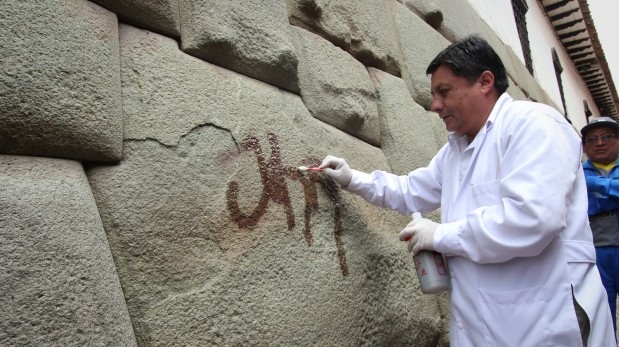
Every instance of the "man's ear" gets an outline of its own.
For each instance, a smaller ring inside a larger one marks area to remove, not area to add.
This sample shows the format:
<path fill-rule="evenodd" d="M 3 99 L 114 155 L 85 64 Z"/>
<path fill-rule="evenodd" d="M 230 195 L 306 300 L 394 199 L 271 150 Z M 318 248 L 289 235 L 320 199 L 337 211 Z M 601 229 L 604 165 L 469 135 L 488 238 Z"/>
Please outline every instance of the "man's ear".
<path fill-rule="evenodd" d="M 493 90 L 494 88 L 494 76 L 491 71 L 485 70 L 487 71 L 482 72 L 478 79 L 480 83 L 481 91 L 485 94 Z"/>

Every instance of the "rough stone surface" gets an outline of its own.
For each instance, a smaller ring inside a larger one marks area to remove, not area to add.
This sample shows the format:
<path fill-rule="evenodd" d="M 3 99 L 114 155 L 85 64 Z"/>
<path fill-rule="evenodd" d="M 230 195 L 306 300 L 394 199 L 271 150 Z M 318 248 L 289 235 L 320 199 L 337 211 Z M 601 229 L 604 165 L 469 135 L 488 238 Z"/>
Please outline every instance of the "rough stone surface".
<path fill-rule="evenodd" d="M 284 0 L 257 0 L 245 1 L 215 0 L 182 0 L 181 7 L 182 30 L 181 35 L 181 49 L 187 53 L 228 69 L 296 93 L 299 92 L 297 72 L 298 61 L 291 36 L 291 28 L 289 24 Z"/>
<path fill-rule="evenodd" d="M 57 159 L 21 156 L 0 155 L 0 270 L 0 346 L 135 346 L 136 342 L 121 288 L 104 230 L 84 170 L 79 162 Z"/>
<path fill-rule="evenodd" d="M 287 0 L 291 23 L 316 33 L 346 51 L 365 65 L 378 68 L 396 76 L 400 76 L 400 53 L 393 20 L 391 13 L 395 0 Z"/>
<path fill-rule="evenodd" d="M 437 345 L 446 339 L 445 297 L 420 294 L 412 262 L 396 234 L 409 219 L 392 211 L 372 207 L 352 194 L 342 192 L 318 173 L 299 174 L 296 166 L 317 164 L 327 152 L 343 156 L 358 170 L 391 169 L 382 151 L 312 117 L 298 96 L 172 50 L 173 40 L 127 26 L 121 29 L 123 88 L 128 127 L 123 161 L 116 165 L 89 165 L 87 171 L 116 263 L 140 346 L 211 345 L 331 345 L 336 346 Z M 138 133 L 139 124 L 162 124 L 148 129 L 147 133 Z M 197 73 L 210 83 L 197 83 L 192 79 Z M 140 78 L 125 78 L 127 73 L 136 73 Z M 143 98 L 158 89 L 156 98 Z"/>
<path fill-rule="evenodd" d="M 379 111 L 381 122 L 381 147 L 390 164 L 392 172 L 403 175 L 417 168 L 428 165 L 433 156 L 446 143 L 447 135 L 444 124 L 436 113 L 427 111 L 413 101 L 403 80 L 377 69 L 369 68 L 379 97 Z"/>
<path fill-rule="evenodd" d="M 2 69 L 0 77 L 0 153 L 33 155 L 97 161 L 119 161 L 122 150 L 122 117 L 119 68 L 118 31 L 116 15 L 88 1 L 83 0 L 67 1 L 5 0 L 0 3 L 0 58 Z"/>
<path fill-rule="evenodd" d="M 380 146 L 380 127 L 378 117 L 376 101 L 376 94 L 366 67 L 347 53 L 319 36 L 298 27 L 298 34 L 302 56 L 299 67 L 299 77 L 303 102 L 313 116 L 369 143 Z"/>
<path fill-rule="evenodd" d="M 430 86 L 430 77 L 425 72 L 428 65 L 436 55 L 450 44 L 449 42 L 425 22 L 406 7 L 400 3 L 396 3 L 394 7 L 394 14 L 399 41 L 402 49 L 402 78 L 408 87 L 409 91 L 416 103 L 429 110 L 431 101 Z"/>
<path fill-rule="evenodd" d="M 100 5 L 117 14 L 121 21 L 162 34 L 167 36 L 176 38 L 180 37 L 180 27 L 179 4 L 179 0 L 90 0 Z"/>
<path fill-rule="evenodd" d="M 401 3 L 405 5 L 412 10 L 422 18 L 432 27 L 437 30 L 439 30 L 443 22 L 443 14 L 440 9 L 437 5 L 435 1 L 431 0 L 397 0 Z"/>

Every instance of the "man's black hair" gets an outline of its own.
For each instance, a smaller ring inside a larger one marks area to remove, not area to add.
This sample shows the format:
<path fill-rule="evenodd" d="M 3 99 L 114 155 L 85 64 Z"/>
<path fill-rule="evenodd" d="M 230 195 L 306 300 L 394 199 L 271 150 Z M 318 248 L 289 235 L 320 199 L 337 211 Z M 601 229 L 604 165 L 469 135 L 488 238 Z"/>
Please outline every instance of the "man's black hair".
<path fill-rule="evenodd" d="M 426 70 L 426 74 L 432 74 L 443 64 L 448 65 L 456 76 L 464 77 L 471 83 L 475 82 L 480 75 L 485 71 L 490 71 L 494 76 L 494 87 L 499 95 L 506 91 L 508 86 L 508 80 L 505 68 L 499 56 L 492 48 L 487 41 L 476 35 L 471 35 L 452 44 L 438 54 L 431 62 Z"/>

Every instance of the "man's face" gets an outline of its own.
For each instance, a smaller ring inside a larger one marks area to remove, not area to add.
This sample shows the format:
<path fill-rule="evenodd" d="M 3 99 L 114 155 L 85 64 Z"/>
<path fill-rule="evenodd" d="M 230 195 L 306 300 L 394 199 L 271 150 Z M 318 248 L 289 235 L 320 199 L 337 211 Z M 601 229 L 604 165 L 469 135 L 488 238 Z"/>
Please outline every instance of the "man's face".
<path fill-rule="evenodd" d="M 584 150 L 586 154 L 593 162 L 605 165 L 610 164 L 617 160 L 619 152 L 619 142 L 612 128 L 604 126 L 595 128 L 587 132 L 584 138 Z"/>
<path fill-rule="evenodd" d="M 484 109 L 485 102 L 483 98 L 482 85 L 479 79 L 472 84 L 465 78 L 454 75 L 450 67 L 446 65 L 442 65 L 431 75 L 431 91 L 433 98 L 431 105 L 431 110 L 437 113 L 444 122 L 447 130 L 454 132 L 460 135 L 466 135 L 470 143 L 479 131 L 486 120 L 489 112 Z"/>

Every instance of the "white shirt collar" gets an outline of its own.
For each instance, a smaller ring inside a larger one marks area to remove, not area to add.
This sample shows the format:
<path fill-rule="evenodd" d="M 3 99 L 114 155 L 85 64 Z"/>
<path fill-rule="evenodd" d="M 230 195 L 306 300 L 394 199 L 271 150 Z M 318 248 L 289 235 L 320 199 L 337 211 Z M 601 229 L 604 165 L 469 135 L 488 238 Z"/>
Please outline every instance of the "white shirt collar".
<path fill-rule="evenodd" d="M 490 114 L 487 119 L 484 126 L 478 133 L 473 141 L 469 144 L 467 139 L 465 135 L 459 135 L 451 131 L 448 135 L 448 139 L 449 143 L 457 148 L 461 152 L 469 147 L 474 148 L 477 139 L 484 136 L 492 127 L 495 122 L 500 111 L 504 105 L 514 100 L 506 91 L 497 100 L 492 109 Z"/>

